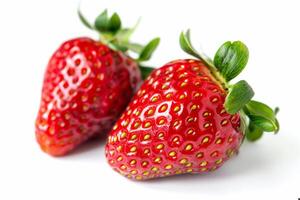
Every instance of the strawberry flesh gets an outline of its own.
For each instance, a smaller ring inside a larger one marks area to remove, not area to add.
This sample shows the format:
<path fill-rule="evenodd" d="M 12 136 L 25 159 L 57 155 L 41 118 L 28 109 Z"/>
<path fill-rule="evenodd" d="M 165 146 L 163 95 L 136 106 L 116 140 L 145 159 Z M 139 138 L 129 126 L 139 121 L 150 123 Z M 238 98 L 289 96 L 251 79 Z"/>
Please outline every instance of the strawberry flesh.
<path fill-rule="evenodd" d="M 198 60 L 186 59 L 188 60 L 177 60 L 169 63 L 159 69 L 154 70 L 141 87 L 121 117 L 116 123 L 109 135 L 108 142 L 106 146 L 106 156 L 109 163 L 114 170 L 129 178 L 140 180 L 185 173 L 200 173 L 214 170 L 218 168 L 233 155 L 237 152 L 243 138 L 239 114 L 229 115 L 223 107 L 227 91 L 223 89 L 219 82 L 214 78 L 205 64 Z"/>
<path fill-rule="evenodd" d="M 137 63 L 132 59 L 120 52 L 112 50 L 105 45 L 101 43 L 88 38 L 76 38 L 63 43 L 53 55 L 49 62 L 45 73 L 40 107 L 36 121 L 36 137 L 38 142 L 43 150 L 51 155 L 58 156 L 66 154 L 80 144 L 92 137 L 98 136 L 107 132 L 128 104 L 137 87 L 141 82 L 141 75 Z"/>

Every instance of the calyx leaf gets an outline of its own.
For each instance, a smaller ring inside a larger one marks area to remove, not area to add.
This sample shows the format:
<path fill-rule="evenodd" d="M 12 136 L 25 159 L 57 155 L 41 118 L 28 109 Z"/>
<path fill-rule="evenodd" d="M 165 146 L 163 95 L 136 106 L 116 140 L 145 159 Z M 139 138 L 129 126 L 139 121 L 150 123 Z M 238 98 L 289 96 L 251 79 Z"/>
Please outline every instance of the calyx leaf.
<path fill-rule="evenodd" d="M 226 95 L 225 104 L 225 108 L 228 113 L 233 114 L 237 113 L 239 111 L 251 100 L 254 95 L 254 92 L 250 85 L 244 80 L 242 80 L 231 86 L 231 87 L 227 96 Z"/>
<path fill-rule="evenodd" d="M 279 124 L 277 119 L 276 118 L 276 114 L 275 112 L 277 109 L 274 111 L 267 105 L 263 103 L 256 101 L 253 100 L 246 104 L 246 107 L 245 105 L 244 110 L 247 115 L 252 123 L 266 132 L 278 132 L 279 128 Z"/>
<path fill-rule="evenodd" d="M 146 61 L 150 59 L 152 55 L 152 54 L 155 50 L 159 44 L 160 40 L 160 38 L 155 38 L 149 42 L 143 49 L 140 54 L 139 58 L 137 59 L 140 61 Z"/>
<path fill-rule="evenodd" d="M 79 8 L 78 8 L 77 12 L 80 20 L 86 27 L 92 30 L 93 30 L 93 27 L 83 15 L 81 12 Z"/>
<path fill-rule="evenodd" d="M 109 20 L 107 10 L 105 9 L 96 19 L 94 25 L 95 29 L 99 31 L 100 32 L 107 32 L 108 30 L 109 24 Z"/>
<path fill-rule="evenodd" d="M 229 81 L 231 80 L 241 73 L 241 72 L 245 67 L 248 61 L 249 56 L 249 52 L 247 46 L 243 43 L 240 41 L 236 41 L 232 42 L 228 41 L 223 44 L 218 50 L 215 55 L 214 60 L 214 64 L 215 66 L 221 73 L 226 80 Z"/>
<path fill-rule="evenodd" d="M 261 138 L 263 134 L 263 130 L 256 126 L 256 124 L 255 126 L 253 122 L 250 122 L 247 130 L 246 131 L 246 136 L 247 140 L 253 142 Z"/>

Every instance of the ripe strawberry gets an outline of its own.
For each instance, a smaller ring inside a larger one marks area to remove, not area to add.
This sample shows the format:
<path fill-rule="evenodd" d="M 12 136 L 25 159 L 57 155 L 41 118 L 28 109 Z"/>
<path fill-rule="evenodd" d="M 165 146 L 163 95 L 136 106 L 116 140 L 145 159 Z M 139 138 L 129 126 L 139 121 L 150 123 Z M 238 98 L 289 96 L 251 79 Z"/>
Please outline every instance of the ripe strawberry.
<path fill-rule="evenodd" d="M 217 53 L 213 64 L 194 50 L 191 45 L 189 38 L 189 31 L 186 35 L 182 34 L 180 40 L 182 48 L 187 52 L 199 58 L 199 60 L 192 59 L 178 60 L 173 61 L 158 69 L 154 70 L 144 83 L 113 128 L 108 138 L 108 142 L 106 146 L 106 157 L 113 169 L 129 178 L 139 180 L 185 173 L 200 173 L 214 170 L 222 166 L 224 162 L 237 153 L 246 132 L 248 140 L 254 140 L 260 137 L 263 131 L 278 131 L 278 125 L 274 111 L 264 104 L 254 101 L 250 101 L 254 94 L 251 88 L 244 80 L 229 86 L 229 81 L 237 75 L 245 67 L 248 57 L 247 47 L 240 42 L 226 43 L 221 47 Z M 250 124 L 246 123 L 248 119 Z"/>
<path fill-rule="evenodd" d="M 59 156 L 67 153 L 83 142 L 91 138 L 107 132 L 122 112 L 126 107 L 135 91 L 142 81 L 138 62 L 148 60 L 158 44 L 159 39 L 152 40 L 149 44 L 144 47 L 140 45 L 136 45 L 134 50 L 140 54 L 140 58 L 136 60 L 128 56 L 127 52 L 132 46 L 128 37 L 131 33 L 133 29 L 121 29 L 121 21 L 116 13 L 109 19 L 105 10 L 96 20 L 94 28 L 87 22 L 79 11 L 80 18 L 86 26 L 99 32 L 101 37 L 100 41 L 96 41 L 85 37 L 73 39 L 65 42 L 55 51 L 49 62 L 44 76 L 41 103 L 36 122 L 36 138 L 42 150 L 54 156 Z"/>

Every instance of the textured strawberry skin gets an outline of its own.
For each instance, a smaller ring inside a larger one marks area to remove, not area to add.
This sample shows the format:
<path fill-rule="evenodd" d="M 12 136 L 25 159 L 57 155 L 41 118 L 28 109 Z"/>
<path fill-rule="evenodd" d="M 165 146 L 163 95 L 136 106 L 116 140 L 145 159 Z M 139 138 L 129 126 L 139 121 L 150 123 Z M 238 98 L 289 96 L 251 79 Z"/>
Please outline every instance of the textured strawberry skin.
<path fill-rule="evenodd" d="M 51 58 L 48 64 L 44 77 L 41 102 L 40 107 L 36 121 L 36 138 L 42 149 L 49 154 L 56 156 L 64 155 L 89 138 L 102 134 L 108 131 L 129 102 L 137 87 L 141 82 L 141 75 L 137 64 L 130 58 L 119 52 L 110 49 L 101 43 L 88 38 L 77 38 L 68 41 L 61 45 Z"/>
<path fill-rule="evenodd" d="M 212 76 L 208 69 L 202 62 L 195 60 L 176 60 L 154 71 L 147 79 L 135 96 L 121 117 L 116 123 L 108 138 L 108 142 L 106 146 L 106 156 L 109 163 L 113 169 L 129 178 L 139 180 L 185 173 L 200 173 L 214 170 L 218 168 L 229 158 L 237 152 L 243 138 L 243 134 L 240 129 L 240 118 L 239 114 L 231 115 L 225 112 L 223 105 L 225 100 L 226 93 Z"/>

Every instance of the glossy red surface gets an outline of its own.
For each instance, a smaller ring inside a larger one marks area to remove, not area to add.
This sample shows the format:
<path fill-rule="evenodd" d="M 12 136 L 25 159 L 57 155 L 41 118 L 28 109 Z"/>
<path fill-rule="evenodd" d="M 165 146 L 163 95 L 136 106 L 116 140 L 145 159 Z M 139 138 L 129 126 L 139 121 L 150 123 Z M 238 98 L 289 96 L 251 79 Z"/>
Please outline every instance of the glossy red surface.
<path fill-rule="evenodd" d="M 195 60 L 176 60 L 156 70 L 148 77 L 110 133 L 106 147 L 106 156 L 110 165 L 118 172 L 130 178 L 138 180 L 184 173 L 197 173 L 215 170 L 221 166 L 227 159 L 236 153 L 241 143 L 243 136 L 239 129 L 240 125 L 240 116 L 226 113 L 223 106 L 226 93 L 215 80 L 205 65 L 199 61 Z"/>
<path fill-rule="evenodd" d="M 66 42 L 59 47 L 50 60 L 45 73 L 40 107 L 36 121 L 36 137 L 42 149 L 48 153 L 56 156 L 65 154 L 87 139 L 100 134 L 106 133 L 125 108 L 141 81 L 141 75 L 137 64 L 130 58 L 119 52 L 111 50 L 107 46 L 88 38 L 78 38 Z"/>

